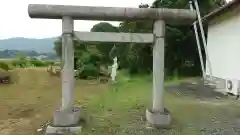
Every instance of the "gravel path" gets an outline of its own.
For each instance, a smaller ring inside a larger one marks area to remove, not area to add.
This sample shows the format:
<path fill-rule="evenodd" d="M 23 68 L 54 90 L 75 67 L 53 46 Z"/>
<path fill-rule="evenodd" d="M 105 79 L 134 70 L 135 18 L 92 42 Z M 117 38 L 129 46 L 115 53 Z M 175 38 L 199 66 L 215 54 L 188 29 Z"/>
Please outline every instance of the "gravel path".
<path fill-rule="evenodd" d="M 167 92 L 180 97 L 178 98 L 183 98 L 189 101 L 189 104 L 196 104 L 197 107 L 199 105 L 211 107 L 213 111 L 208 111 L 208 114 L 204 114 L 204 115 L 208 115 L 209 119 L 205 119 L 195 120 L 193 123 L 189 122 L 188 125 L 184 126 L 184 128 L 191 128 L 194 130 L 200 130 L 201 134 L 204 135 L 240 135 L 240 101 L 238 100 L 234 97 L 227 96 L 221 93 L 213 91 L 212 89 L 206 86 L 196 84 L 192 84 L 188 81 L 189 82 L 184 82 L 177 84 L 172 84 L 165 87 L 165 88 Z"/>

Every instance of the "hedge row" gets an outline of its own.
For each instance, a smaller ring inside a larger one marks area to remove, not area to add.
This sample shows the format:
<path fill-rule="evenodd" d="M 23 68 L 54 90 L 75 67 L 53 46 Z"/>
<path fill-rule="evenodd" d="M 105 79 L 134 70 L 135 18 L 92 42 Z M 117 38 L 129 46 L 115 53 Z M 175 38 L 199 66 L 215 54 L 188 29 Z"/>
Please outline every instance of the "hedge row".
<path fill-rule="evenodd" d="M 2 61 L 0 61 L 0 68 L 5 70 L 7 71 L 12 69 L 16 67 L 19 68 L 35 67 L 45 67 L 51 64 L 53 64 L 53 62 L 49 61 L 44 61 L 35 59 L 25 60 L 18 59 L 14 60 L 4 61 L 6 60 Z"/>

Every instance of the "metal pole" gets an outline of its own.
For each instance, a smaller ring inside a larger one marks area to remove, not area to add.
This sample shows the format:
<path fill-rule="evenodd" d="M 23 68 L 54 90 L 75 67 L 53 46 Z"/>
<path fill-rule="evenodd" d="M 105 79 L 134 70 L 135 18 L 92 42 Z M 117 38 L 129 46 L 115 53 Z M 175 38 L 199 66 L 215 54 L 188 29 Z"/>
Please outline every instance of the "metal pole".
<path fill-rule="evenodd" d="M 204 66 L 202 55 L 200 44 L 198 32 L 196 22 L 194 22 L 193 27 L 194 25 L 194 29 L 197 45 L 198 50 L 200 61 L 202 71 L 203 79 L 205 80 L 206 79 L 206 75 L 205 71 Z M 190 6 L 190 10 L 193 11 L 194 9 L 193 8 L 192 1 L 189 2 Z"/>
<path fill-rule="evenodd" d="M 206 56 L 207 63 L 209 71 L 210 76 L 210 80 L 211 82 L 213 81 L 212 74 L 212 70 L 210 61 L 209 56 L 207 49 L 207 44 L 203 28 L 201 17 L 199 8 L 197 0 L 194 0 L 194 4 L 196 9 L 198 21 L 200 28 L 201 35 L 202 37 L 204 48 Z"/>
<path fill-rule="evenodd" d="M 154 24 L 154 28 L 153 32 L 155 35 L 155 40 L 153 48 L 153 111 L 164 112 L 163 97 L 164 99 L 163 93 L 164 95 L 164 49 L 165 43 L 164 39 L 165 33 L 165 22 L 162 20 L 156 20 Z"/>
<path fill-rule="evenodd" d="M 61 73 L 62 81 L 62 111 L 64 111 L 72 109 L 74 102 L 74 80 L 75 82 L 74 73 L 74 57 L 73 38 L 73 20 L 72 18 L 68 16 L 64 16 L 62 19 L 62 49 L 63 55 L 62 53 L 63 63 L 63 68 Z"/>

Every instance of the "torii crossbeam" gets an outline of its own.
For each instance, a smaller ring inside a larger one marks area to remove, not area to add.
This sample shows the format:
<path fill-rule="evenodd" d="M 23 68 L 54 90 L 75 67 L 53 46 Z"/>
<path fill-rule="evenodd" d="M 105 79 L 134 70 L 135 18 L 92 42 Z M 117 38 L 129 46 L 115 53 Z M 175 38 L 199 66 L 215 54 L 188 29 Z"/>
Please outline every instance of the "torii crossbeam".
<path fill-rule="evenodd" d="M 79 119 L 80 109 L 73 109 L 74 99 L 74 59 L 73 38 L 73 34 L 83 41 L 125 42 L 148 43 L 154 43 L 153 52 L 153 104 L 152 108 L 146 110 L 146 118 L 148 123 L 154 126 L 168 126 L 171 121 L 171 115 L 164 106 L 163 102 L 164 86 L 164 65 L 165 25 L 166 23 L 176 25 L 185 25 L 193 23 L 196 19 L 197 15 L 195 11 L 184 9 L 153 8 L 131 8 L 109 7 L 74 6 L 66 5 L 55 5 L 33 4 L 28 5 L 28 13 L 31 18 L 54 19 L 62 19 L 62 52 L 63 58 L 62 81 L 62 104 L 61 109 L 54 114 L 53 127 L 48 127 L 46 133 L 54 133 L 59 132 L 61 133 L 81 130 L 81 128 L 72 127 L 72 125 L 76 124 Z M 154 26 L 153 33 L 124 33 L 80 32 L 74 32 L 73 25 L 74 20 L 93 20 L 116 21 L 120 21 L 127 20 L 131 21 L 140 20 L 154 20 Z"/>

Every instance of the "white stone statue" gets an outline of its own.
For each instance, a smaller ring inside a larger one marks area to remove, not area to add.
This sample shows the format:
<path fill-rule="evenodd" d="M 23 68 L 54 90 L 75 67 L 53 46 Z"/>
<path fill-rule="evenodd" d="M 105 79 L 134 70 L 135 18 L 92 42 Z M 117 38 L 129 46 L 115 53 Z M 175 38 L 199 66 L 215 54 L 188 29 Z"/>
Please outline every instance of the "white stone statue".
<path fill-rule="evenodd" d="M 112 68 L 111 71 L 111 77 L 113 82 L 115 82 L 115 79 L 117 71 L 118 65 L 117 61 L 117 57 L 116 56 L 113 60 L 114 63 L 113 64 L 111 67 Z"/>

